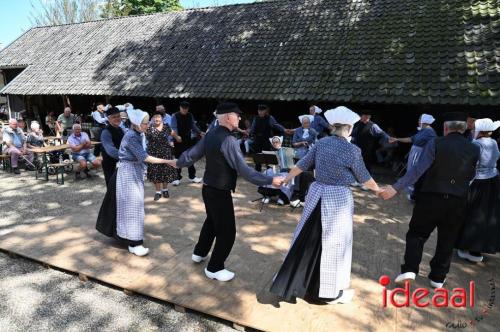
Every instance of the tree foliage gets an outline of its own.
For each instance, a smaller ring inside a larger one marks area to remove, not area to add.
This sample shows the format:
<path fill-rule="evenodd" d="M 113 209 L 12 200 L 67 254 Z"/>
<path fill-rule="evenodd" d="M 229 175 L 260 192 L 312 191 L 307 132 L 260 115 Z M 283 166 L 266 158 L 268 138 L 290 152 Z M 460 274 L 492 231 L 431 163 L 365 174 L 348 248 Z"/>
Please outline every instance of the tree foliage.
<path fill-rule="evenodd" d="M 31 3 L 32 9 L 30 16 L 31 23 L 36 26 L 64 24 L 95 20 L 100 18 L 100 5 L 101 1 L 97 0 L 54 0 L 48 1 L 38 0 L 38 6 L 41 10 L 36 7 L 33 2 Z"/>
<path fill-rule="evenodd" d="M 118 16 L 122 16 L 146 14 L 178 10 L 182 9 L 182 7 L 179 0 L 107 0 L 103 6 L 103 10 L 101 16 L 106 18 Z"/>
<path fill-rule="evenodd" d="M 162 12 L 177 10 L 183 9 L 179 0 L 49 0 L 38 0 L 38 5 L 31 3 L 32 9 L 30 16 L 31 23 L 35 26 L 54 25 L 75 23 L 94 20 L 102 18 L 106 18 Z"/>

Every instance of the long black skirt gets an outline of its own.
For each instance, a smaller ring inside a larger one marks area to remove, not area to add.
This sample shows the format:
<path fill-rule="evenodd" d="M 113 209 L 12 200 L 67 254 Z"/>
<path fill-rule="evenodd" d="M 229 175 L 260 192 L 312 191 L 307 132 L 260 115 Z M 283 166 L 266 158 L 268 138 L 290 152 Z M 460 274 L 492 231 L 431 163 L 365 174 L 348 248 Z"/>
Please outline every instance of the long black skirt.
<path fill-rule="evenodd" d="M 500 251 L 500 178 L 498 176 L 488 179 L 475 179 L 471 185 L 469 192 L 467 206 L 467 214 L 466 219 L 456 243 L 456 248 L 474 252 L 489 253 L 493 254 Z"/>
<path fill-rule="evenodd" d="M 320 266 L 322 246 L 321 243 L 322 237 L 321 214 L 321 200 L 320 200 L 303 227 L 287 255 L 271 286 L 270 291 L 279 296 L 284 300 L 290 302 L 294 302 L 296 297 L 319 300 L 320 272 Z"/>
<path fill-rule="evenodd" d="M 104 198 L 101 206 L 99 212 L 96 224 L 96 229 L 101 233 L 109 237 L 115 238 L 125 245 L 131 246 L 135 246 L 143 244 L 142 240 L 138 241 L 134 241 L 122 238 L 117 235 L 117 225 L 116 221 L 117 217 L 116 186 L 117 171 L 115 171 L 111 177 L 107 186 L 107 191 Z"/>

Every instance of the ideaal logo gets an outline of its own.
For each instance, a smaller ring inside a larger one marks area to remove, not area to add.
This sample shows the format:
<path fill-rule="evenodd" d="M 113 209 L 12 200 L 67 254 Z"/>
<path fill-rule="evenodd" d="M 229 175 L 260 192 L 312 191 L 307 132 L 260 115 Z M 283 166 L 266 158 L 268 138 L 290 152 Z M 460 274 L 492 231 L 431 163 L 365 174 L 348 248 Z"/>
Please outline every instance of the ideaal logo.
<path fill-rule="evenodd" d="M 496 293 L 496 289 L 495 280 L 492 278 L 488 280 L 488 282 L 490 291 L 490 295 L 488 301 L 482 308 L 479 314 L 475 315 L 472 320 L 464 321 L 460 320 L 456 322 L 446 322 L 446 328 L 450 328 L 454 329 L 461 328 L 473 327 L 480 322 L 486 318 L 490 313 L 493 308 L 495 303 Z"/>
<path fill-rule="evenodd" d="M 455 288 L 450 292 L 443 288 L 438 288 L 434 290 L 434 294 L 429 297 L 430 291 L 426 288 L 416 288 L 412 293 L 409 281 L 405 282 L 404 288 L 395 288 L 389 291 L 386 287 L 390 284 L 390 278 L 385 275 L 379 278 L 379 283 L 384 287 L 383 292 L 383 307 L 387 307 L 389 301 L 392 306 L 399 308 L 409 307 L 411 302 L 418 308 L 427 307 L 431 305 L 437 308 L 447 307 L 451 306 L 456 308 L 469 306 L 471 308 L 475 308 L 475 282 L 470 280 L 468 289 L 462 288 Z M 479 314 L 474 316 L 473 319 L 463 321 L 459 320 L 455 322 L 447 322 L 445 326 L 453 329 L 471 327 L 480 322 L 489 315 L 494 306 L 496 294 L 495 280 L 492 278 L 488 280 L 490 291 L 490 296 L 487 303 L 482 308 Z M 397 302 L 395 298 L 398 294 L 404 295 L 404 302 Z"/>
<path fill-rule="evenodd" d="M 395 288 L 392 290 L 387 290 L 386 286 L 390 285 L 390 277 L 383 275 L 385 276 L 380 277 L 379 282 L 384 287 L 383 294 L 383 307 L 387 307 L 389 301 L 392 306 L 399 308 L 409 307 L 411 303 L 417 307 L 427 307 L 431 305 L 438 308 L 451 306 L 454 307 L 474 307 L 475 295 L 475 285 L 474 281 L 470 281 L 468 289 L 462 288 L 454 288 L 451 292 L 451 298 L 450 293 L 446 288 L 438 288 L 434 290 L 434 294 L 429 297 L 430 291 L 426 288 L 417 288 L 412 292 L 410 288 L 410 282 L 406 281 L 403 288 Z M 397 302 L 395 296 L 399 294 L 404 295 L 404 302 Z"/>

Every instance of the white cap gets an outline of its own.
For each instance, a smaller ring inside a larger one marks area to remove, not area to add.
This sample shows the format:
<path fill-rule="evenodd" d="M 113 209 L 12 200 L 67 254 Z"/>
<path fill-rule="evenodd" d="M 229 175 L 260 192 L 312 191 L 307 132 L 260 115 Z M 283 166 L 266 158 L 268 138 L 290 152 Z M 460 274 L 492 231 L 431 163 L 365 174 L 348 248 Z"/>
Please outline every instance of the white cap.
<path fill-rule="evenodd" d="M 314 106 L 314 108 L 315 114 L 319 114 L 323 112 L 322 109 L 316 106 Z"/>
<path fill-rule="evenodd" d="M 345 124 L 353 126 L 353 125 L 360 120 L 360 116 L 348 108 L 344 106 L 340 106 L 333 109 L 328 110 L 325 112 L 325 116 L 330 125 L 337 124 Z"/>
<path fill-rule="evenodd" d="M 269 138 L 269 140 L 271 143 L 272 144 L 274 139 L 278 138 L 281 144 L 283 141 L 283 136 L 274 136 L 271 138 Z"/>
<path fill-rule="evenodd" d="M 128 107 L 127 110 L 127 114 L 129 119 L 131 123 L 138 126 L 142 123 L 143 119 L 147 116 L 147 113 L 139 109 L 135 109 Z"/>
<path fill-rule="evenodd" d="M 312 123 L 314 119 L 314 116 L 312 115 L 302 115 L 298 117 L 299 120 L 302 125 L 302 122 L 304 118 L 309 118 L 310 123 Z"/>
<path fill-rule="evenodd" d="M 485 132 L 494 131 L 500 127 L 500 121 L 496 121 L 494 122 L 489 118 L 483 118 L 481 119 L 476 119 L 474 125 L 474 129 L 476 132 L 485 131 Z"/>
<path fill-rule="evenodd" d="M 426 114 L 422 114 L 420 118 L 420 123 L 425 124 L 432 124 L 435 120 L 435 119 L 432 115 Z"/>

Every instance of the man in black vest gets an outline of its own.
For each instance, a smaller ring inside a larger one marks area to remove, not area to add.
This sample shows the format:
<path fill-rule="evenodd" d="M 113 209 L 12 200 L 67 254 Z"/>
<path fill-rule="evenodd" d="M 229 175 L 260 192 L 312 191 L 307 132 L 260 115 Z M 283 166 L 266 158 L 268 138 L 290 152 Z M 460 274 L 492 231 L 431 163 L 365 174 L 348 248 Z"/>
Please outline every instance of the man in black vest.
<path fill-rule="evenodd" d="M 96 109 L 92 114 L 93 122 L 92 128 L 90 130 L 92 134 L 93 141 L 101 142 L 101 139 L 100 139 L 102 131 L 106 126 L 108 120 L 105 113 L 105 107 L 103 103 L 98 103 Z M 99 144 L 94 147 L 94 154 L 96 157 L 100 155 L 101 150 L 101 146 Z"/>
<path fill-rule="evenodd" d="M 125 128 L 121 126 L 121 119 L 120 110 L 117 108 L 108 106 L 106 111 L 108 122 L 106 128 L 102 130 L 101 137 L 101 141 L 103 149 L 102 152 L 102 166 L 105 178 L 106 186 L 108 186 L 111 177 L 115 171 L 118 160 L 118 153 L 121 142 L 126 130 Z"/>
<path fill-rule="evenodd" d="M 382 138 L 388 141 L 390 136 L 384 132 L 377 124 L 371 121 L 371 112 L 365 109 L 361 114 L 360 120 L 354 125 L 352 132 L 352 143 L 356 144 L 361 149 L 363 160 L 367 169 L 370 173 L 372 172 L 371 168 L 375 161 L 375 150 L 376 150 L 378 141 Z"/>
<path fill-rule="evenodd" d="M 236 231 L 234 210 L 231 192 L 235 190 L 238 174 L 255 185 L 260 186 L 272 184 L 279 187 L 284 179 L 277 177 L 273 178 L 262 174 L 247 166 L 242 154 L 236 138 L 231 133 L 238 127 L 241 111 L 235 103 L 228 102 L 220 104 L 217 108 L 217 119 L 220 124 L 207 133 L 205 137 L 192 148 L 182 154 L 178 160 L 171 161 L 170 165 L 174 167 L 185 167 L 191 165 L 205 155 L 206 163 L 203 184 L 202 195 L 206 210 L 207 217 L 202 227 L 198 242 L 194 249 L 192 260 L 197 263 L 205 260 L 215 239 L 215 245 L 209 262 L 205 271 L 206 277 L 223 281 L 229 281 L 234 277 L 234 273 L 225 269 L 224 263 L 230 252 L 234 243 Z"/>
<path fill-rule="evenodd" d="M 271 151 L 273 150 L 269 140 L 272 137 L 276 135 L 283 135 L 285 132 L 289 134 L 289 130 L 286 129 L 276 121 L 274 117 L 269 114 L 269 106 L 262 104 L 258 106 L 258 115 L 254 118 L 249 132 L 250 136 L 253 136 L 253 143 L 252 147 L 253 153 L 260 153 L 263 151 Z M 255 169 L 260 172 L 262 168 L 262 164 L 256 164 Z"/>
<path fill-rule="evenodd" d="M 193 116 L 189 111 L 190 104 L 186 101 L 182 101 L 180 104 L 179 111 L 173 114 L 171 121 L 172 135 L 175 139 L 174 154 L 176 158 L 179 158 L 182 153 L 192 147 L 195 143 L 195 141 L 192 137 L 192 132 L 202 136 L 205 135 L 198 127 Z M 200 183 L 203 179 L 196 177 L 196 170 L 193 164 L 188 167 L 188 175 L 191 182 L 196 183 Z M 177 170 L 178 174 L 178 179 L 172 182 L 173 186 L 178 186 L 182 177 L 181 173 L 182 169 L 180 168 Z"/>
<path fill-rule="evenodd" d="M 425 242 L 436 227 L 438 231 L 437 245 L 434 256 L 430 263 L 431 271 L 429 276 L 431 287 L 438 288 L 442 287 L 450 267 L 453 249 L 458 233 L 464 222 L 469 184 L 475 175 L 475 169 L 479 156 L 479 148 L 467 140 L 463 135 L 466 129 L 465 114 L 461 113 L 447 113 L 444 120 L 444 137 L 440 137 L 427 143 L 416 165 L 412 168 L 392 186 L 385 187 L 380 195 L 385 199 L 393 197 L 396 193 L 413 184 L 422 176 L 416 189 L 416 201 L 406 237 L 406 249 L 404 259 L 404 263 L 401 267 L 401 273 L 396 279 L 396 283 L 402 283 L 408 280 L 414 280 L 418 273 Z"/>

